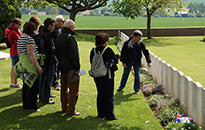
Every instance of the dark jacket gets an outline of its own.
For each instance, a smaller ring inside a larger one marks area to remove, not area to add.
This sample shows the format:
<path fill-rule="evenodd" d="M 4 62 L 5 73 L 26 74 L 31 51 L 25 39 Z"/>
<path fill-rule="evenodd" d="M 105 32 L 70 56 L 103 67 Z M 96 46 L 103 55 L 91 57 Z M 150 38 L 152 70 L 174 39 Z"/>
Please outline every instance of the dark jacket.
<path fill-rule="evenodd" d="M 43 52 L 38 52 L 41 53 L 42 53 L 46 55 L 45 64 L 53 64 L 55 63 L 54 54 L 53 56 L 54 44 L 54 40 L 52 36 L 51 37 L 51 32 L 45 28 L 45 29 L 42 30 L 39 35 L 42 36 L 39 38 L 43 39 L 43 42 L 40 44 L 44 44 L 42 45 L 43 47 Z M 37 46 L 39 47 L 38 43 Z"/>
<path fill-rule="evenodd" d="M 128 44 L 132 38 L 132 37 L 128 39 L 130 40 L 125 41 L 125 42 L 122 49 L 120 59 L 121 62 L 127 64 L 127 65 L 131 62 L 133 54 L 133 51 L 134 49 L 128 46 Z M 151 61 L 150 57 L 149 52 L 144 43 L 144 42 L 141 41 L 138 45 L 139 46 L 137 46 L 139 50 L 138 53 L 138 57 L 137 62 L 138 60 L 139 65 L 141 65 L 142 51 L 144 55 L 145 55 L 147 63 L 151 63 Z"/>
<path fill-rule="evenodd" d="M 80 70 L 79 55 L 78 49 L 77 42 L 73 36 L 75 33 L 71 30 L 67 28 L 64 27 L 62 33 L 56 38 L 55 43 L 59 43 L 55 45 L 56 48 L 54 52 L 55 52 L 55 56 L 56 55 L 59 62 L 59 68 L 62 74 L 66 74 L 71 70 L 79 71 Z"/>

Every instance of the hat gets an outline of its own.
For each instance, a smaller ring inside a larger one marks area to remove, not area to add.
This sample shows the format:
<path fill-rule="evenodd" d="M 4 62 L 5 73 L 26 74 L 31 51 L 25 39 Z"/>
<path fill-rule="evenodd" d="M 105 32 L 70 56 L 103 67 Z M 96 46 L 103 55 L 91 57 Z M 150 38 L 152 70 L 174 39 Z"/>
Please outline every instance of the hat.
<path fill-rule="evenodd" d="M 56 15 L 55 21 L 59 20 L 64 21 L 64 17 L 62 15 L 58 15 L 57 17 Z"/>
<path fill-rule="evenodd" d="M 134 30 L 133 34 L 135 37 L 138 36 L 143 36 L 143 33 L 139 30 Z"/>

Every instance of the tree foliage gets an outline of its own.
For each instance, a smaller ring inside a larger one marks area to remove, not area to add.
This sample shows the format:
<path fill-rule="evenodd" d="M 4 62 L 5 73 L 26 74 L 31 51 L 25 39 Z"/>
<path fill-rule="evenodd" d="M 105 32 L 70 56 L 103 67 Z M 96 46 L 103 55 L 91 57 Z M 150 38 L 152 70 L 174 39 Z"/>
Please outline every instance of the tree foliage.
<path fill-rule="evenodd" d="M 145 10 L 146 11 L 147 19 L 147 35 L 148 39 L 151 39 L 151 17 L 154 12 L 159 11 L 163 11 L 168 8 L 171 9 L 183 8 L 184 2 L 184 0 L 114 0 L 113 3 L 114 12 L 117 13 L 121 14 L 125 17 L 127 18 L 131 18 L 133 19 L 139 16 L 141 12 L 141 11 Z"/>
<path fill-rule="evenodd" d="M 205 16 L 205 4 L 203 3 L 199 3 L 191 2 L 189 3 L 187 8 L 189 9 L 189 14 L 193 14 L 193 16 L 199 16 L 201 14 L 203 16 Z"/>
<path fill-rule="evenodd" d="M 18 1 L 12 0 L 1 0 L 0 3 L 0 13 L 1 11 L 0 16 L 0 43 L 3 42 L 4 31 L 6 28 L 10 23 L 13 18 L 17 17 L 21 18 L 21 13 L 19 9 L 21 1 L 19 0 Z"/>
<path fill-rule="evenodd" d="M 78 12 L 82 12 L 87 10 L 91 10 L 101 7 L 106 6 L 108 0 L 27 0 L 26 2 L 26 6 L 28 7 L 32 5 L 35 8 L 39 8 L 39 6 L 44 7 L 47 5 L 53 5 L 61 8 L 70 13 L 70 18 L 73 20 L 75 20 L 75 18 Z"/>

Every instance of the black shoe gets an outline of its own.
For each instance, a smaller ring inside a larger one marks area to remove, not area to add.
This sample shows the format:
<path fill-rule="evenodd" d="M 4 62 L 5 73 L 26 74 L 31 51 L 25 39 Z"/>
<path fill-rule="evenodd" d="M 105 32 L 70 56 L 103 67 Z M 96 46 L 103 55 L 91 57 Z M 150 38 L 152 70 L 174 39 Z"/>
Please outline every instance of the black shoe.
<path fill-rule="evenodd" d="M 118 92 L 122 91 L 122 88 L 120 86 L 117 90 Z"/>
<path fill-rule="evenodd" d="M 50 99 L 48 102 L 39 102 L 42 104 L 55 104 L 55 102 Z"/>

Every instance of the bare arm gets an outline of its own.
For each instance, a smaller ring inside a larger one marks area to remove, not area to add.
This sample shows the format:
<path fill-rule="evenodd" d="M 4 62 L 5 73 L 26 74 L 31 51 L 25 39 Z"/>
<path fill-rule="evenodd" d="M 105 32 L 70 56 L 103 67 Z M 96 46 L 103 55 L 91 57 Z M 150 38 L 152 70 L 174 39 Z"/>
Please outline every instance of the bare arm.
<path fill-rule="evenodd" d="M 36 58 L 34 54 L 34 50 L 35 48 L 34 44 L 27 44 L 27 52 L 29 57 L 36 67 L 38 71 L 39 74 L 42 74 L 43 70 L 42 69 L 38 63 Z"/>

